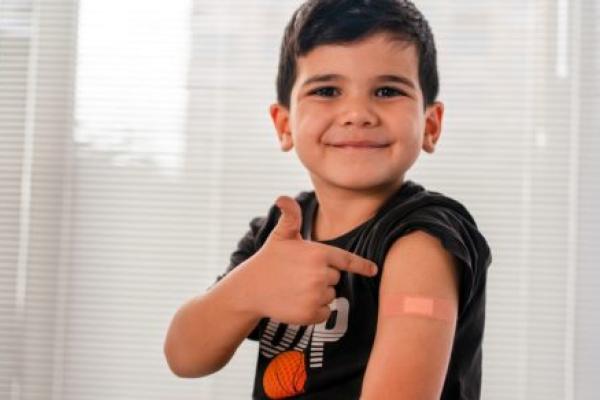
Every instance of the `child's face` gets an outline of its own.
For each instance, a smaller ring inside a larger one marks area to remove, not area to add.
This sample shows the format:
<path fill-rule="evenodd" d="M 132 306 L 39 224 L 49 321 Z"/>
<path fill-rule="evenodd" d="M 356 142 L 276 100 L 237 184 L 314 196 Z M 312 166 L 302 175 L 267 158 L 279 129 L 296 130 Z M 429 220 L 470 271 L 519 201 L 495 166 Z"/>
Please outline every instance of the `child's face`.
<path fill-rule="evenodd" d="M 439 102 L 423 110 L 423 99 L 418 77 L 418 57 L 415 45 L 390 39 L 386 34 L 377 34 L 359 42 L 347 45 L 321 45 L 297 60 L 297 77 L 292 89 L 289 110 L 278 104 L 271 105 L 271 113 L 283 151 L 288 151 L 294 147 L 303 165 L 308 169 L 315 187 L 324 185 L 341 187 L 351 190 L 364 190 L 397 184 L 404 180 L 404 174 L 415 162 L 422 148 L 432 153 L 440 134 L 443 105 Z"/>

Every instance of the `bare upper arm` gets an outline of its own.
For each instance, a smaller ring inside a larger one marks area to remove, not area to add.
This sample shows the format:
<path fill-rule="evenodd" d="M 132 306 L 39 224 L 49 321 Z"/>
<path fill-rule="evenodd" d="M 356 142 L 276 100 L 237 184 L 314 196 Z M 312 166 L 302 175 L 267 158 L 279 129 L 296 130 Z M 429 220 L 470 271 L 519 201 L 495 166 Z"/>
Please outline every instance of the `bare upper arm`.
<path fill-rule="evenodd" d="M 400 238 L 393 244 L 387 254 L 383 269 L 380 290 L 380 305 L 375 340 L 363 382 L 361 400 L 384 399 L 420 400 L 439 399 L 447 370 L 455 332 L 459 290 L 459 272 L 453 256 L 445 249 L 437 238 L 423 231 L 415 231 Z M 382 316 L 381 305 L 387 293 L 404 294 L 445 300 L 453 312 L 449 320 L 443 321 L 425 317 L 405 314 L 392 316 Z"/>

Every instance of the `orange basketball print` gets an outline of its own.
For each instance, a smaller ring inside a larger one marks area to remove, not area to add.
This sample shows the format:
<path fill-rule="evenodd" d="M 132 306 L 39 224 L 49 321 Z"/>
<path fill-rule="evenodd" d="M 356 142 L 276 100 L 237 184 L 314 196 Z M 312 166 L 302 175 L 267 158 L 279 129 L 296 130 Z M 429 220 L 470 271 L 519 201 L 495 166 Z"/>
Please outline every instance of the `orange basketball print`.
<path fill-rule="evenodd" d="M 271 360 L 265 371 L 263 378 L 263 386 L 265 394 L 272 399 L 281 399 L 299 394 L 303 392 L 307 376 L 306 373 L 303 352 L 293 350 L 281 353 Z"/>

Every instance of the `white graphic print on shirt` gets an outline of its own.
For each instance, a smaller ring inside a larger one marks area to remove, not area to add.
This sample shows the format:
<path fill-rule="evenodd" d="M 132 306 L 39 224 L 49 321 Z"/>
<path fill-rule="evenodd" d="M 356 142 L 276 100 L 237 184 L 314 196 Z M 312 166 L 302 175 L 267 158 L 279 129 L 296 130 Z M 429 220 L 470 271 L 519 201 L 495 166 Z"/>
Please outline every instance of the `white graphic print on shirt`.
<path fill-rule="evenodd" d="M 332 328 L 327 328 L 327 321 L 317 324 L 307 326 L 293 325 L 287 325 L 286 329 L 276 344 L 274 341 L 277 330 L 283 324 L 277 321 L 270 319 L 260 339 L 260 351 L 263 356 L 267 358 L 272 358 L 282 352 L 289 350 L 294 342 L 299 331 L 303 328 L 305 328 L 304 332 L 301 338 L 294 347 L 294 350 L 304 352 L 310 342 L 309 356 L 311 368 L 321 368 L 323 365 L 323 356 L 326 343 L 336 342 L 345 335 L 348 325 L 349 301 L 343 297 L 339 297 L 332 301 L 329 306 L 335 319 Z"/>

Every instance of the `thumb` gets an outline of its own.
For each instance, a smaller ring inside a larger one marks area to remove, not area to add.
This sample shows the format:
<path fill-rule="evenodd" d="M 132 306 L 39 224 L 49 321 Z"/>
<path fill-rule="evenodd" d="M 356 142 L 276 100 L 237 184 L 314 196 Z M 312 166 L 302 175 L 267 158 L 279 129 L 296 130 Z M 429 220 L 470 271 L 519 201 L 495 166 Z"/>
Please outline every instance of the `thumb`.
<path fill-rule="evenodd" d="M 271 234 L 276 236 L 281 239 L 302 239 L 300 232 L 302 220 L 302 212 L 300 206 L 295 199 L 288 196 L 279 196 L 274 204 L 281 210 L 281 215 Z"/>

